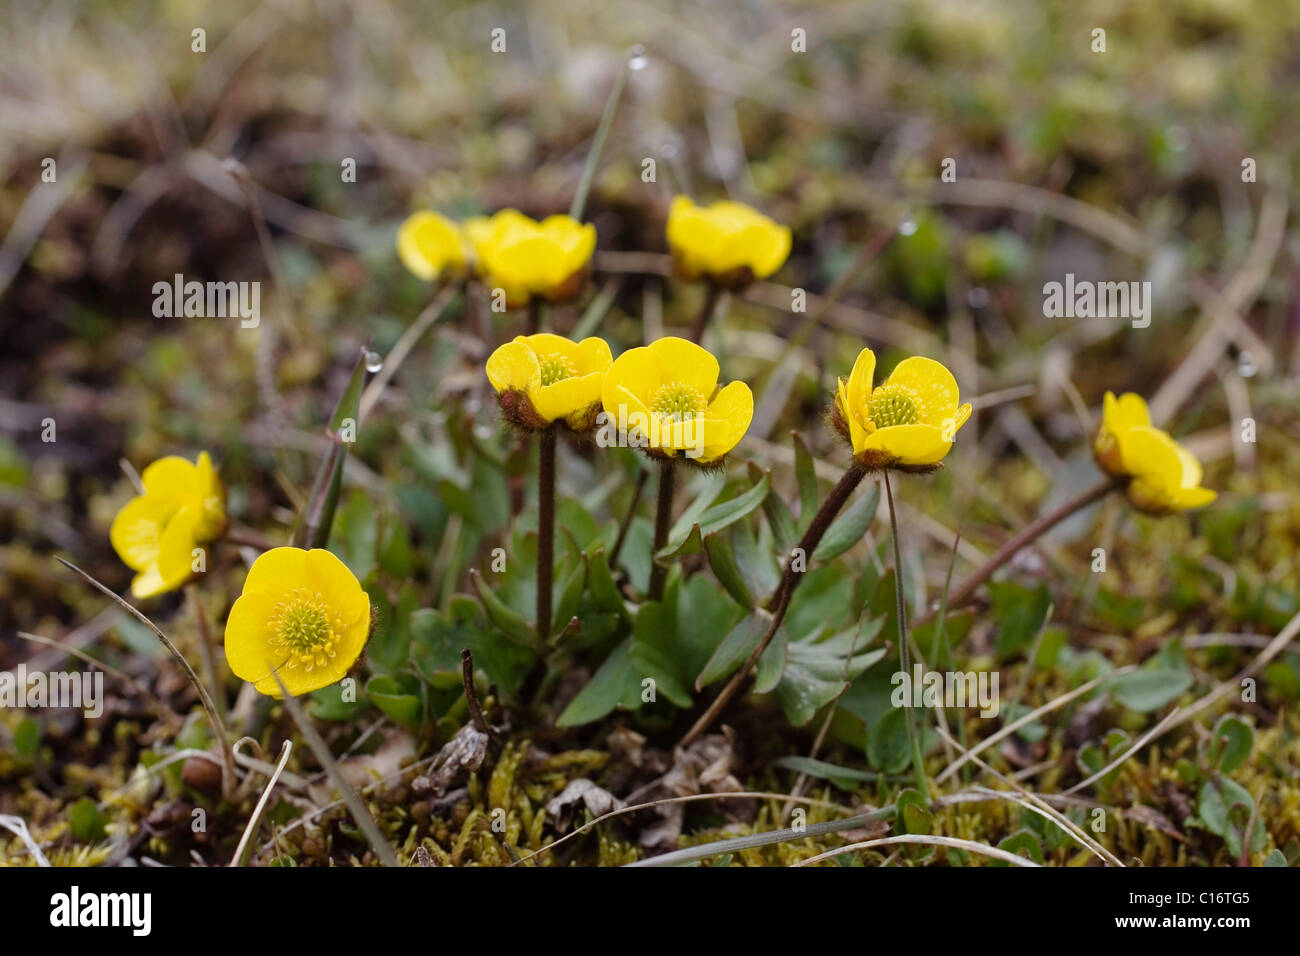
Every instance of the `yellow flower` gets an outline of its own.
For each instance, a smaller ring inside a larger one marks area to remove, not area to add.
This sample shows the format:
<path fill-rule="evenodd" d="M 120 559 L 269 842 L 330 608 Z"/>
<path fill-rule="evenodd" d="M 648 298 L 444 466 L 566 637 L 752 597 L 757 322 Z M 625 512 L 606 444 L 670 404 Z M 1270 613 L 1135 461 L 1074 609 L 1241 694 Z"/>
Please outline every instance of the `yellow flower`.
<path fill-rule="evenodd" d="M 513 209 L 497 211 L 490 219 L 477 218 L 466 221 L 463 228 L 474 248 L 480 273 L 490 287 L 504 289 L 507 307 L 514 308 L 527 304 L 533 296 L 541 296 L 553 301 L 562 301 L 574 297 L 580 289 L 585 270 L 595 249 L 596 233 L 594 225 L 581 223 L 566 215 L 555 215 L 538 222 Z"/>
<path fill-rule="evenodd" d="M 141 477 L 144 493 L 133 498 L 116 515 L 110 530 L 111 543 L 123 562 L 137 572 L 130 591 L 137 598 L 146 598 L 175 589 L 192 578 L 195 548 L 218 537 L 225 529 L 225 491 L 206 452 L 200 452 L 196 464 L 174 455 L 155 461 L 145 469 Z"/>
<path fill-rule="evenodd" d="M 468 261 L 469 239 L 458 224 L 432 211 L 420 211 L 413 214 L 403 222 L 397 234 L 396 244 L 399 257 L 408 270 L 421 279 L 431 281 L 444 274 L 459 274 L 466 270 Z"/>
<path fill-rule="evenodd" d="M 486 369 L 489 380 L 499 394 L 503 410 L 513 423 L 534 429 L 547 427 L 563 418 L 575 431 L 588 429 L 600 400 L 602 383 L 612 359 L 609 347 L 602 339 L 591 337 L 576 343 L 555 334 L 540 333 L 528 336 L 520 336 L 496 349 L 488 359 Z"/>
<path fill-rule="evenodd" d="M 682 455 L 700 465 L 714 462 L 733 449 L 747 431 L 753 415 L 753 396 L 747 384 L 737 381 L 718 388 L 719 365 L 717 359 L 703 347 L 681 338 L 665 337 L 645 347 L 630 349 L 613 362 L 605 377 L 601 398 L 607 418 L 604 427 L 626 436 L 629 443 L 658 458 Z M 614 444 L 612 436 L 601 444 Z"/>
<path fill-rule="evenodd" d="M 342 680 L 364 649 L 371 629 L 370 600 L 355 576 L 337 556 L 326 550 L 279 547 L 264 553 L 251 566 L 241 594 L 232 607 L 225 628 L 225 650 L 230 669 L 265 696 L 282 696 L 272 673 L 276 672 L 290 694 L 298 696 Z"/>
<path fill-rule="evenodd" d="M 1115 476 L 1129 476 L 1128 495 L 1134 506 L 1149 513 L 1166 514 L 1209 505 L 1217 496 L 1216 492 L 1200 486 L 1202 471 L 1198 460 L 1164 431 L 1152 426 L 1146 402 L 1136 393 L 1126 393 L 1118 397 L 1108 391 L 1104 397 L 1102 422 L 1093 441 L 1094 454 L 1102 469 Z"/>
<path fill-rule="evenodd" d="M 718 201 L 707 207 L 696 206 L 687 196 L 679 195 L 672 201 L 666 227 L 667 242 L 680 271 L 688 278 L 707 276 L 716 284 L 729 288 L 744 286 L 754 279 L 765 279 L 780 268 L 789 255 L 792 239 L 790 229 L 780 225 L 748 206 L 732 201 Z"/>
<path fill-rule="evenodd" d="M 949 370 L 939 362 L 923 357 L 909 357 L 900 363 L 882 385 L 872 388 L 876 361 L 873 351 L 863 348 L 857 359 L 847 382 L 841 378 L 837 386 L 835 423 L 851 442 L 855 456 L 870 468 L 896 468 L 907 471 L 928 471 L 938 467 L 950 448 L 957 430 L 968 420 L 972 409 L 969 403 L 959 405 L 958 386 Z"/>

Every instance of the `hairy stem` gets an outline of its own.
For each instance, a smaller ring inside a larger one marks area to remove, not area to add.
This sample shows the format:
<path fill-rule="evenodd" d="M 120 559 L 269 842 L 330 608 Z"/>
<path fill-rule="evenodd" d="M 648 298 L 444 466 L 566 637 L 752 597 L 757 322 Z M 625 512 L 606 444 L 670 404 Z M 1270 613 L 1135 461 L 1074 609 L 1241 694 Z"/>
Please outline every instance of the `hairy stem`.
<path fill-rule="evenodd" d="M 661 463 L 660 470 L 650 577 L 648 592 L 648 599 L 654 601 L 662 600 L 667 571 L 667 567 L 655 559 L 654 555 L 667 544 L 668 536 L 671 526 L 675 471 L 675 462 L 671 459 L 666 459 Z"/>
<path fill-rule="evenodd" d="M 551 636 L 552 616 L 552 594 L 554 558 L 555 482 L 556 432 L 554 425 L 540 432 L 540 446 L 538 480 L 538 543 L 537 566 L 536 627 L 539 644 L 544 647 Z"/>

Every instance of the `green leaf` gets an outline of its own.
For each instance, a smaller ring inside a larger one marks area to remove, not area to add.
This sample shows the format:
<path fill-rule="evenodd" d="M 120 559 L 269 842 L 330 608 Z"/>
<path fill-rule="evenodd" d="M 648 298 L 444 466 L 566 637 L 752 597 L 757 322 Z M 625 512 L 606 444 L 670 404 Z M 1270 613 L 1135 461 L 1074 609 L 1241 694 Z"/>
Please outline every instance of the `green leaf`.
<path fill-rule="evenodd" d="M 597 607 L 603 610 L 616 613 L 630 624 L 632 618 L 612 576 L 603 547 L 598 547 L 588 554 L 587 563 L 587 583 L 590 594 Z"/>
<path fill-rule="evenodd" d="M 690 686 L 699 672 L 705 667 L 721 640 L 747 613 L 705 575 L 697 574 L 683 581 L 676 592 L 675 625 L 672 629 L 672 653 L 677 662 L 676 672 L 683 684 Z"/>
<path fill-rule="evenodd" d="M 42 727 L 38 721 L 29 717 L 24 717 L 16 726 L 13 738 L 15 751 L 18 756 L 26 760 L 32 760 L 38 753 L 42 737 Z"/>
<path fill-rule="evenodd" d="M 1166 669 L 1143 669 L 1114 676 L 1108 682 L 1109 688 L 1118 702 L 1129 709 L 1143 713 L 1159 709 L 1183 693 L 1192 684 L 1192 677 L 1187 671 Z"/>
<path fill-rule="evenodd" d="M 94 800 L 84 796 L 68 808 L 68 817 L 73 836 L 78 840 L 85 843 L 93 843 L 103 839 L 106 834 L 103 819 Z"/>
<path fill-rule="evenodd" d="M 537 638 L 533 627 L 517 613 L 504 603 L 486 583 L 477 571 L 472 571 L 471 576 L 481 603 L 489 619 L 507 639 L 521 647 L 537 650 Z"/>
<path fill-rule="evenodd" d="M 896 814 L 897 828 L 902 834 L 927 835 L 932 831 L 933 819 L 927 802 L 919 791 L 909 788 L 900 792 L 896 801 Z"/>
<path fill-rule="evenodd" d="M 788 639 L 784 628 L 778 630 L 758 660 L 755 669 L 754 692 L 767 694 L 778 687 L 784 675 L 788 661 Z"/>
<path fill-rule="evenodd" d="M 649 677 L 655 681 L 656 694 L 661 694 L 678 707 L 686 708 L 691 705 L 692 699 L 688 688 L 679 676 L 677 656 L 673 653 L 675 646 L 673 623 L 663 602 L 647 602 L 639 609 L 634 622 L 634 637 L 629 657 L 641 670 L 641 678 Z"/>
<path fill-rule="evenodd" d="M 462 649 L 471 649 L 476 669 L 480 669 L 507 695 L 514 695 L 537 659 L 533 652 L 506 639 L 490 624 L 480 603 L 469 595 L 455 595 L 450 599 L 446 613 L 431 608 L 418 610 L 410 615 L 411 657 L 418 673 L 432 687 L 444 689 L 460 684 L 460 656 Z"/>
<path fill-rule="evenodd" d="M 715 576 L 731 596 L 743 607 L 751 609 L 755 606 L 755 600 L 744 579 L 737 564 L 730 535 L 719 533 L 710 535 L 704 539 L 704 547 Z"/>
<path fill-rule="evenodd" d="M 397 678 L 385 675 L 375 675 L 367 682 L 365 690 L 373 705 L 396 723 L 404 727 L 411 728 L 418 726 L 421 722 L 423 707 L 421 699 L 411 688 L 403 685 Z"/>
<path fill-rule="evenodd" d="M 998 848 L 1031 860 L 1041 865 L 1045 861 L 1038 838 L 1030 830 L 1022 829 L 1006 837 L 997 844 Z M 1012 865 L 1004 861 L 998 860 L 991 860 L 988 865 L 1005 867 Z"/>
<path fill-rule="evenodd" d="M 587 568 L 585 560 L 579 558 L 565 575 L 557 574 L 556 587 L 559 593 L 553 604 L 555 610 L 553 615 L 552 634 L 558 636 L 577 612 L 584 590 L 586 580 Z"/>
<path fill-rule="evenodd" d="M 1254 806 L 1250 793 L 1230 778 L 1219 776 L 1205 782 L 1200 792 L 1198 803 L 1198 815 L 1209 831 L 1223 838 L 1230 854 L 1235 858 L 1241 856 L 1247 824 Z M 1250 852 L 1256 852 L 1263 847 L 1266 837 L 1262 820 L 1257 817 L 1250 841 Z"/>
<path fill-rule="evenodd" d="M 1046 586 L 1041 584 L 1033 588 L 1026 588 L 1012 582 L 988 582 L 992 614 L 999 627 L 994 647 L 999 658 L 1005 660 L 1019 655 L 1032 644 L 1044 622 L 1051 603 L 1051 596 Z"/>
<path fill-rule="evenodd" d="M 818 508 L 819 494 L 815 470 L 814 460 L 802 436 L 797 432 L 791 432 L 794 449 L 794 467 L 799 494 L 800 506 L 798 529 L 802 531 L 806 530 Z"/>
<path fill-rule="evenodd" d="M 1211 748 L 1211 765 L 1224 774 L 1230 773 L 1244 763 L 1249 757 L 1253 748 L 1254 738 L 1253 728 L 1239 717 L 1232 715 L 1224 715 L 1218 722 L 1214 730 Z"/>
<path fill-rule="evenodd" d="M 780 758 L 772 762 L 773 766 L 791 770 L 814 778 L 827 780 L 840 789 L 851 792 L 859 789 L 862 783 L 873 783 L 879 780 L 881 775 L 873 772 L 844 767 L 811 758 L 793 755 Z"/>
<path fill-rule="evenodd" d="M 734 525 L 730 530 L 731 541 L 737 567 L 747 589 L 753 596 L 753 606 L 765 604 L 778 587 L 782 572 L 770 550 L 763 545 L 754 531 L 752 522 L 746 521 Z"/>
<path fill-rule="evenodd" d="M 869 765 L 884 773 L 895 773 L 904 769 L 910 761 L 910 750 L 906 712 L 903 708 L 890 708 L 884 715 L 868 728 L 866 755 Z"/>
<path fill-rule="evenodd" d="M 1266 867 L 1287 867 L 1290 865 L 1287 860 L 1286 856 L 1279 850 L 1275 848 L 1266 857 L 1263 865 Z"/>
<path fill-rule="evenodd" d="M 875 618 L 828 638 L 821 638 L 818 632 L 802 640 L 790 640 L 786 652 L 786 662 L 776 693 L 788 720 L 795 726 L 804 726 L 814 714 L 841 694 L 851 682 L 868 667 L 884 657 L 886 649 L 862 650 L 877 634 L 883 621 Z"/>
<path fill-rule="evenodd" d="M 813 558 L 819 562 L 829 561 L 850 549 L 862 539 L 875 516 L 880 498 L 880 485 L 873 482 L 867 489 L 859 493 L 851 505 L 837 516 L 828 529 L 813 554 Z"/>
<path fill-rule="evenodd" d="M 363 691 L 356 694 L 357 699 L 353 701 L 344 700 L 344 684 L 338 683 L 316 690 L 310 694 L 310 715 L 316 719 L 334 721 L 348 721 L 357 719 L 371 704 Z"/>
<path fill-rule="evenodd" d="M 582 725 L 599 719 L 618 707 L 633 709 L 641 706 L 641 671 L 631 659 L 630 652 L 634 638 L 630 636 L 614 648 L 589 682 L 568 705 L 557 720 L 557 727 L 570 727 Z"/>
<path fill-rule="evenodd" d="M 772 615 L 765 609 L 757 608 L 732 628 L 718 645 L 695 680 L 695 686 L 697 690 L 728 676 L 740 667 L 758 645 L 772 621 Z"/>
<path fill-rule="evenodd" d="M 367 646 L 366 653 L 372 664 L 389 673 L 394 672 L 406 665 L 409 660 L 411 639 L 409 627 L 409 616 L 418 608 L 419 598 L 414 586 L 409 584 L 403 590 L 395 608 L 391 605 L 382 589 L 374 585 L 367 588 L 376 616 L 375 630 Z"/>
<path fill-rule="evenodd" d="M 774 543 L 779 552 L 788 553 L 794 545 L 797 538 L 797 527 L 789 507 L 774 489 L 763 499 L 763 509 L 773 536 Z M 751 461 L 749 467 L 750 475 L 757 480 L 757 476 L 764 473 Z"/>
<path fill-rule="evenodd" d="M 701 540 L 726 528 L 745 517 L 762 505 L 770 490 L 770 475 L 764 474 L 759 482 L 747 491 L 733 498 L 709 508 L 692 520 L 691 524 L 685 526 L 680 520 L 666 546 L 656 553 L 655 558 L 660 561 L 685 553 L 698 553 Z"/>

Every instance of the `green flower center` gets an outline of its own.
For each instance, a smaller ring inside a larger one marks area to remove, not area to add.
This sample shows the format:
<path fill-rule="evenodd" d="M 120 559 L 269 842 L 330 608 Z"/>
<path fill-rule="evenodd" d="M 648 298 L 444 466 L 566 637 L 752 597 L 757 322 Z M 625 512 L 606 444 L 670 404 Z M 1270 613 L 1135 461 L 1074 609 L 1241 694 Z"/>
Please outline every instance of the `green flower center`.
<path fill-rule="evenodd" d="M 540 358 L 540 376 L 542 385 L 547 386 L 575 376 L 577 371 L 566 358 L 557 354 L 553 354 Z"/>
<path fill-rule="evenodd" d="M 335 645 L 341 629 L 339 622 L 331 610 L 316 593 L 300 588 L 291 592 L 278 604 L 270 624 L 272 634 L 269 644 L 287 650 L 289 657 L 284 666 L 292 667 L 300 665 L 309 671 L 316 667 L 324 667 L 336 654 Z"/>
<path fill-rule="evenodd" d="M 923 403 L 920 397 L 913 389 L 904 385 L 887 383 L 872 391 L 867 403 L 867 411 L 870 421 L 878 428 L 909 424 L 915 424 L 920 421 Z"/>
<path fill-rule="evenodd" d="M 662 418 L 670 421 L 679 422 L 695 417 L 704 411 L 706 403 L 700 392 L 692 386 L 678 382 L 662 384 L 655 392 L 650 403 L 650 409 Z"/>

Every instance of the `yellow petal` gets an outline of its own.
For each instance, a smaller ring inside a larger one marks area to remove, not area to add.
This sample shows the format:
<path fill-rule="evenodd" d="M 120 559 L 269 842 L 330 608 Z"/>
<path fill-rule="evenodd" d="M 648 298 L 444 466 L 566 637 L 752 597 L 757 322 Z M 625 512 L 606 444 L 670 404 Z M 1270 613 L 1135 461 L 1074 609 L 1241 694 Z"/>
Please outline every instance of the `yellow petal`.
<path fill-rule="evenodd" d="M 883 451 L 898 464 L 909 465 L 927 465 L 936 464 L 944 458 L 951 446 L 951 442 L 945 440 L 941 427 L 925 424 L 906 424 L 877 429 L 865 438 L 863 451 Z"/>
<path fill-rule="evenodd" d="M 868 433 L 861 422 L 859 416 L 853 413 L 848 396 L 848 383 L 841 377 L 838 381 L 836 399 L 841 417 L 847 422 L 850 433 L 850 442 L 855 453 L 863 451 L 865 446 L 865 441 Z"/>
<path fill-rule="evenodd" d="M 486 364 L 486 372 L 490 382 L 498 393 L 510 390 L 526 390 L 540 379 L 540 366 L 536 354 L 523 342 L 517 340 L 498 347 L 489 358 Z"/>
<path fill-rule="evenodd" d="M 888 378 L 886 383 L 906 386 L 921 398 L 922 407 L 918 410 L 920 424 L 942 426 L 945 421 L 953 417 L 958 405 L 959 396 L 957 383 L 949 370 L 941 363 L 925 357 L 916 356 L 902 360 Z"/>
<path fill-rule="evenodd" d="M 866 411 L 867 404 L 871 394 L 876 362 L 875 354 L 868 348 L 863 348 L 856 359 L 848 381 L 846 396 L 848 417 L 852 420 L 857 421 L 860 427 L 867 425 Z"/>
<path fill-rule="evenodd" d="M 243 594 L 264 592 L 274 594 L 280 594 L 296 588 L 308 586 L 307 551 L 292 547 L 278 547 L 265 552 L 254 561 L 244 582 Z"/>
<path fill-rule="evenodd" d="M 353 624 L 364 616 L 368 628 L 370 607 L 369 598 L 355 575 L 334 553 L 325 549 L 312 549 L 306 553 L 306 567 L 309 586 L 322 596 L 327 603 L 336 610 L 344 624 Z"/>
<path fill-rule="evenodd" d="M 110 529 L 110 542 L 122 561 L 133 570 L 142 571 L 157 561 L 161 537 L 166 524 L 179 507 L 175 498 L 145 495 L 131 499 L 117 514 Z"/>
<path fill-rule="evenodd" d="M 150 464 L 140 476 L 146 495 L 156 495 L 182 497 L 189 497 L 197 494 L 198 482 L 196 466 L 184 458 L 177 456 L 167 456 Z"/>
<path fill-rule="evenodd" d="M 396 243 L 399 259 L 416 276 L 427 281 L 433 279 L 443 272 L 462 270 L 465 264 L 464 238 L 460 226 L 431 211 L 420 211 L 407 218 L 398 230 Z"/>
<path fill-rule="evenodd" d="M 600 401 L 604 375 L 598 372 L 583 376 L 564 379 L 546 386 L 538 386 L 528 392 L 529 398 L 538 414 L 543 418 L 552 422 L 588 408 Z"/>
<path fill-rule="evenodd" d="M 612 354 L 609 346 L 603 339 L 596 337 L 589 337 L 576 344 L 576 364 L 578 373 L 584 375 L 595 372 L 605 373 L 612 363 Z"/>
<path fill-rule="evenodd" d="M 133 578 L 131 589 L 132 596 L 139 599 L 144 599 L 159 595 L 173 589 L 162 577 L 155 563 L 143 570 Z"/>
<path fill-rule="evenodd" d="M 968 402 L 959 406 L 951 417 L 942 422 L 940 426 L 949 442 L 954 440 L 956 433 L 969 419 L 972 412 L 972 405 Z"/>
<path fill-rule="evenodd" d="M 719 362 L 709 351 L 694 343 L 679 337 L 670 336 L 659 339 L 648 346 L 658 359 L 662 370 L 662 381 L 678 382 L 694 388 L 707 400 L 712 394 L 717 384 L 719 372 Z"/>
<path fill-rule="evenodd" d="M 728 453 L 736 446 L 747 431 L 753 417 L 754 405 L 752 392 L 747 384 L 736 380 L 721 389 L 707 408 L 704 426 L 704 445 L 700 461 L 705 462 L 714 460 Z"/>
<path fill-rule="evenodd" d="M 285 661 L 269 659 L 272 649 L 268 641 L 273 637 L 272 624 L 280 598 L 278 594 L 246 591 L 234 603 L 228 616 L 225 630 L 224 647 L 228 665 L 236 676 L 255 685 L 264 695 L 276 689 L 276 684 L 270 673 L 273 667 L 281 665 Z"/>
<path fill-rule="evenodd" d="M 514 341 L 527 345 L 539 358 L 551 355 L 559 356 L 570 366 L 576 367 L 578 359 L 578 349 L 577 345 L 565 337 L 551 333 L 537 333 L 527 336 L 517 336 Z"/>
<path fill-rule="evenodd" d="M 201 518 L 197 505 L 187 505 L 179 510 L 167 524 L 160 540 L 158 563 L 159 573 L 170 589 L 178 587 L 193 577 L 194 549 L 198 544 L 195 538 L 195 530 Z"/>
<path fill-rule="evenodd" d="M 642 409 L 661 384 L 663 378 L 660 359 L 657 353 L 649 347 L 640 347 L 627 350 L 614 360 L 607 371 L 602 393 L 602 402 L 606 411 L 615 416 L 619 414 L 619 404 L 626 401 L 625 392 L 636 397 Z"/>
<path fill-rule="evenodd" d="M 1106 391 L 1103 403 L 1103 427 L 1113 431 L 1120 431 L 1136 427 L 1147 427 L 1151 425 L 1148 408 L 1141 396 L 1135 393 L 1125 393 L 1117 399 L 1112 392 Z"/>

